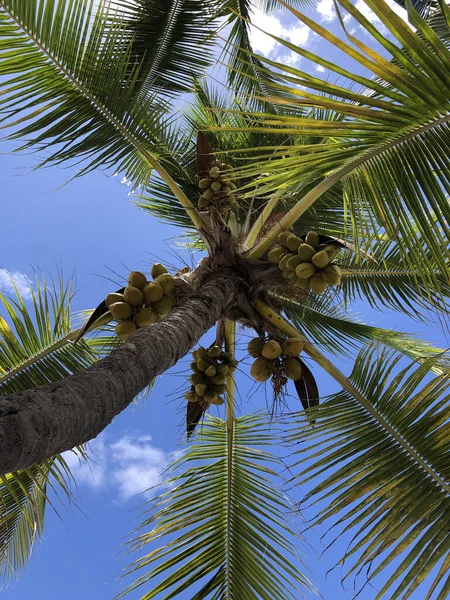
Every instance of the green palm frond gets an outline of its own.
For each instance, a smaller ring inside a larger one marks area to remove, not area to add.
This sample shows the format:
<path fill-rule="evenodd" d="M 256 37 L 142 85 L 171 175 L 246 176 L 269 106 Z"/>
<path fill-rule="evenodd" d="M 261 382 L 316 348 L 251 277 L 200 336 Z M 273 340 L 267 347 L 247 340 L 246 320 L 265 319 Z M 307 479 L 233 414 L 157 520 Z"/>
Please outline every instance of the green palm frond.
<path fill-rule="evenodd" d="M 214 31 L 217 27 L 214 20 L 217 10 L 217 0 L 167 0 L 163 2 L 156 0 L 121 1 L 113 0 L 110 11 L 113 15 L 114 20 L 120 22 L 125 29 L 131 43 L 131 55 L 135 62 L 142 65 L 140 75 L 144 80 L 143 93 L 159 89 L 162 94 L 170 94 L 191 91 L 193 79 L 201 76 L 213 62 L 216 45 Z"/>
<path fill-rule="evenodd" d="M 147 553 L 129 567 L 128 574 L 143 572 L 119 597 L 143 586 L 142 600 L 160 597 L 168 600 L 194 585 L 201 591 L 191 592 L 196 599 L 257 598 L 269 600 L 299 600 L 312 586 L 299 570 L 300 563 L 295 548 L 295 534 L 285 515 L 289 499 L 276 487 L 280 480 L 274 469 L 281 466 L 280 461 L 265 449 L 274 442 L 274 427 L 269 428 L 264 417 L 260 415 L 250 415 L 234 420 L 231 453 L 228 452 L 226 421 L 209 416 L 195 435 L 194 442 L 172 467 L 173 477 L 166 483 L 168 489 L 149 503 L 146 518 L 139 529 L 147 530 L 129 543 L 132 551 L 148 548 Z M 159 578 L 150 591 L 154 578 Z"/>
<path fill-rule="evenodd" d="M 450 557 L 450 496 L 449 441 L 450 395 L 448 374 L 430 377 L 434 358 L 421 365 L 410 363 L 405 368 L 401 353 L 369 347 L 360 352 L 350 379 L 363 396 L 364 405 L 344 390 L 328 398 L 314 413 L 317 420 L 313 430 L 302 415 L 296 418 L 297 425 L 291 439 L 302 446 L 296 453 L 304 458 L 296 464 L 299 485 L 313 485 L 304 501 L 319 505 L 312 523 L 333 523 L 335 530 L 335 539 L 346 533 L 352 537 L 340 563 L 353 563 L 344 576 L 360 575 L 371 583 L 387 567 L 388 579 L 373 600 L 389 597 L 393 600 L 408 598 L 422 584 L 420 598 L 445 600 L 450 592 L 450 578 L 448 572 Z"/>
<path fill-rule="evenodd" d="M 439 284 L 428 261 L 421 256 L 416 246 L 417 230 L 426 244 L 432 259 L 446 277 L 450 258 L 445 241 L 450 236 L 448 192 L 450 188 L 448 149 L 450 142 L 450 52 L 426 22 L 413 10 L 411 20 L 422 36 L 415 33 L 389 7 L 383 0 L 366 0 L 369 6 L 396 40 L 396 45 L 373 25 L 347 0 L 340 0 L 340 7 L 351 14 L 372 38 L 382 46 L 387 59 L 348 33 L 351 45 L 345 43 L 326 29 L 293 9 L 292 13 L 319 35 L 369 71 L 368 76 L 344 69 L 336 64 L 278 38 L 274 38 L 290 49 L 324 67 L 349 83 L 340 85 L 325 81 L 304 71 L 261 58 L 269 68 L 275 67 L 281 71 L 284 82 L 270 100 L 275 105 L 326 108 L 345 118 L 337 120 L 312 120 L 279 114 L 277 119 L 260 113 L 266 134 L 321 135 L 327 138 L 309 151 L 302 146 L 291 146 L 287 157 L 283 149 L 270 151 L 265 160 L 250 164 L 241 170 L 248 176 L 263 171 L 268 174 L 259 190 L 267 193 L 294 188 L 303 189 L 304 197 L 279 226 L 287 228 L 323 193 L 336 185 L 342 185 L 344 205 L 353 237 L 372 236 L 375 228 L 395 238 L 406 260 L 412 261 L 429 287 L 440 293 Z M 370 219 L 361 224 L 361 208 L 376 216 L 375 222 Z M 398 60 L 400 68 L 389 62 L 389 56 Z M 363 87 L 361 93 L 352 89 L 355 84 Z M 366 90 L 377 92 L 378 97 L 370 97 Z M 370 73 L 381 79 L 382 83 L 370 77 Z M 270 244 L 270 236 L 264 244 Z"/>
<path fill-rule="evenodd" d="M 36 278 L 35 288 L 30 287 L 30 298 L 26 301 L 15 287 L 16 299 L 11 299 L 0 293 L 1 306 L 4 317 L 0 315 L 0 395 L 7 395 L 59 380 L 67 376 L 84 370 L 98 359 L 97 353 L 84 340 L 75 345 L 70 342 L 71 322 L 70 302 L 72 297 L 71 284 L 61 281 L 48 283 L 43 279 Z M 65 497 L 70 498 L 69 482 L 71 477 L 69 468 L 60 455 L 29 468 L 3 476 L 0 482 L 0 501 L 2 516 L 0 520 L 0 570 L 5 579 L 23 569 L 35 543 L 42 531 L 48 488 Z"/>
<path fill-rule="evenodd" d="M 110 168 L 125 175 L 136 186 L 145 185 L 153 168 L 158 166 L 155 157 L 160 157 L 164 152 L 158 135 L 166 137 L 168 104 L 150 94 L 142 95 L 142 65 L 138 64 L 130 71 L 130 66 L 133 62 L 132 50 L 126 28 L 118 22 L 109 22 L 107 10 L 108 2 L 101 0 L 96 8 L 92 0 L 52 0 L 43 4 L 38 0 L 0 0 L 0 35 L 3 41 L 0 51 L 0 115 L 5 127 L 15 127 L 10 139 L 27 139 L 21 148 L 45 151 L 48 155 L 42 164 L 56 164 L 66 161 L 79 165 L 78 175 L 95 168 Z"/>
<path fill-rule="evenodd" d="M 371 342 L 377 342 L 400 352 L 414 360 L 421 362 L 434 358 L 435 362 L 433 368 L 435 372 L 442 373 L 450 369 L 450 358 L 444 350 L 435 347 L 426 341 L 415 338 L 409 334 L 368 325 L 353 319 L 336 299 L 331 295 L 319 298 L 310 296 L 306 297 L 300 302 L 279 294 L 275 296 L 283 302 L 286 314 L 295 326 L 306 335 L 306 337 L 326 350 L 337 355 L 351 356 L 353 350 Z"/>

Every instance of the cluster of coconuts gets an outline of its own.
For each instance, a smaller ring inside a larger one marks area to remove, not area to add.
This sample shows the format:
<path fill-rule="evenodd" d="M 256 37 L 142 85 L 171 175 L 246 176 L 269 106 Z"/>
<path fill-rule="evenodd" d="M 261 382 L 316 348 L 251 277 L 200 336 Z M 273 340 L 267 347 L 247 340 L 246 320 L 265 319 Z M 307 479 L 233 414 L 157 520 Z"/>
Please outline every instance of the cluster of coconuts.
<path fill-rule="evenodd" d="M 302 369 L 300 363 L 296 358 L 303 349 L 304 346 L 303 341 L 297 338 L 289 338 L 281 342 L 274 339 L 265 340 L 262 336 L 251 340 L 248 345 L 248 351 L 251 356 L 256 359 L 251 366 L 250 373 L 253 378 L 259 382 L 265 382 L 276 372 L 281 372 L 288 378 L 296 381 L 302 378 Z"/>
<path fill-rule="evenodd" d="M 193 372 L 189 379 L 191 383 L 191 390 L 184 395 L 185 399 L 191 402 L 203 401 L 209 406 L 210 404 L 219 405 L 223 404 L 224 400 L 220 395 L 226 392 L 226 387 L 225 383 L 227 375 L 233 373 L 237 367 L 237 361 L 231 357 L 229 353 L 223 352 L 220 346 L 214 345 L 208 349 L 200 347 L 192 353 L 194 360 L 190 366 Z"/>
<path fill-rule="evenodd" d="M 290 279 L 293 284 L 303 289 L 310 288 L 314 294 L 320 294 L 324 292 L 327 285 L 336 286 L 340 284 L 342 274 L 340 268 L 332 261 L 340 249 L 340 245 L 336 243 L 329 243 L 321 244 L 319 235 L 312 231 L 302 238 L 291 232 L 287 231 L 279 234 L 276 246 L 269 251 L 268 258 L 271 262 L 278 264 L 284 276 Z"/>
<path fill-rule="evenodd" d="M 200 197 L 198 205 L 200 209 L 206 209 L 212 204 L 216 205 L 220 208 L 235 211 L 239 209 L 239 205 L 233 192 L 236 190 L 235 179 L 233 166 L 215 161 L 213 165 L 209 170 L 208 177 L 202 178 L 199 182 L 199 186 L 202 191 L 202 196 Z"/>
<path fill-rule="evenodd" d="M 174 277 L 168 273 L 166 267 L 158 263 L 153 265 L 151 271 L 152 281 L 148 281 L 145 274 L 135 271 L 130 272 L 127 285 L 122 293 L 111 293 L 106 297 L 105 302 L 113 317 L 118 323 L 115 329 L 116 334 L 124 341 L 139 328 L 153 324 L 169 312 L 175 302 L 171 294 L 175 285 Z"/>

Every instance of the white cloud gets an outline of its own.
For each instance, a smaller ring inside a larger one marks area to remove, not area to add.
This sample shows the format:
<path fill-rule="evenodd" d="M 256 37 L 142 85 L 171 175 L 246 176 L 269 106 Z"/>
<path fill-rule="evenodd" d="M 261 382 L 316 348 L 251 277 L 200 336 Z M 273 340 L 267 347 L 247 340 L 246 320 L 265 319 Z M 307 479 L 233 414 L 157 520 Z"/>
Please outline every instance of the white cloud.
<path fill-rule="evenodd" d="M 316 65 L 315 70 L 316 68 L 316 71 L 320 73 L 324 73 L 326 69 L 321 65 Z"/>
<path fill-rule="evenodd" d="M 259 10 L 255 10 L 252 16 L 252 22 L 255 26 L 250 26 L 250 38 L 253 49 L 265 56 L 272 59 L 276 57 L 281 62 L 285 61 L 289 65 L 299 64 L 301 56 L 292 51 L 286 56 L 285 53 L 289 51 L 279 43 L 264 32 L 264 30 L 278 37 L 289 41 L 299 47 L 304 47 L 308 40 L 310 33 L 309 27 L 302 25 L 297 25 L 290 27 L 285 27 L 277 15 L 278 13 L 270 15 L 265 14 Z"/>
<path fill-rule="evenodd" d="M 170 460 L 174 457 L 174 453 L 168 453 L 152 445 L 150 436 L 124 436 L 113 442 L 107 443 L 105 434 L 101 434 L 89 444 L 89 461 L 80 460 L 77 455 L 70 451 L 63 454 L 71 469 L 77 485 L 89 487 L 95 491 L 106 490 L 117 501 L 122 502 L 143 493 L 147 498 L 153 496 L 153 491 L 149 489 L 163 482 L 163 473 Z"/>
<path fill-rule="evenodd" d="M 333 0 L 320 0 L 316 7 L 316 11 L 321 15 L 324 21 L 332 21 L 336 16 Z"/>
<path fill-rule="evenodd" d="M 12 279 L 18 291 L 24 300 L 31 298 L 31 292 L 30 288 L 31 282 L 24 273 L 17 271 L 7 271 L 6 269 L 0 268 L 0 291 L 9 294 L 15 294 L 15 292 Z"/>
<path fill-rule="evenodd" d="M 379 24 L 381 21 L 377 15 L 373 12 L 363 0 L 359 0 L 354 7 L 361 12 L 371 23 Z M 407 17 L 407 11 L 395 2 L 395 0 L 386 0 L 387 3 L 393 11 L 398 15 L 406 22 L 408 22 Z"/>

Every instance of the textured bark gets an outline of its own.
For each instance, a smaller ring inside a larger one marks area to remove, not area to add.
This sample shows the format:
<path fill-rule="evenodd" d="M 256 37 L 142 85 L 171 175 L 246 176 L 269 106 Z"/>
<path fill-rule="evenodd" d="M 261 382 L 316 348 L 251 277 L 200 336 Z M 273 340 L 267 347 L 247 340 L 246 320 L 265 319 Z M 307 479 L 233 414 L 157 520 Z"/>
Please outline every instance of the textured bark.
<path fill-rule="evenodd" d="M 203 334 L 214 325 L 234 299 L 238 290 L 238 280 L 228 269 L 222 269 L 212 274 L 203 284 L 200 290 L 176 307 L 160 322 L 137 331 L 120 348 L 82 373 L 71 376 L 59 382 L 10 396 L 0 397 L 0 473 L 8 473 L 30 465 L 93 439 L 127 406 L 140 391 L 146 387 L 152 378 L 164 372 L 188 352 Z"/>

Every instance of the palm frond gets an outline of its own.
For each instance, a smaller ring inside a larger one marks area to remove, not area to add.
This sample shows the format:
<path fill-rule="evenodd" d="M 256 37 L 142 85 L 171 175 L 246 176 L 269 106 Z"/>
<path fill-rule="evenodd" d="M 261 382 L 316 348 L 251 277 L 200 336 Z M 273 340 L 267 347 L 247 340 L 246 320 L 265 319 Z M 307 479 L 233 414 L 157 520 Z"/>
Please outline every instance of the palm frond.
<path fill-rule="evenodd" d="M 15 287 L 16 299 L 8 298 L 0 292 L 0 300 L 4 317 L 0 315 L 0 395 L 7 395 L 59 380 L 74 373 L 82 371 L 98 359 L 97 353 L 84 340 L 76 345 L 70 343 L 71 321 L 70 302 L 72 297 L 71 284 L 62 281 L 47 283 L 45 279 L 36 278 L 35 288 L 30 287 L 30 298 L 26 301 Z M 65 498 L 70 498 L 70 470 L 60 455 L 29 468 L 3 476 L 0 482 L 0 501 L 2 516 L 0 520 L 0 570 L 5 580 L 23 569 L 36 541 L 42 532 L 48 487 Z"/>
<path fill-rule="evenodd" d="M 444 350 L 435 347 L 426 341 L 418 339 L 409 334 L 393 330 L 389 330 L 365 324 L 352 318 L 342 306 L 332 295 L 323 298 L 305 297 L 301 303 L 286 296 L 276 295 L 277 298 L 283 302 L 286 314 L 295 326 L 306 335 L 306 337 L 326 350 L 337 355 L 350 355 L 354 349 L 371 342 L 377 342 L 404 354 L 414 360 L 425 362 L 431 358 L 435 360 L 433 367 L 435 372 L 442 373 L 450 369 L 450 358 Z"/>
<path fill-rule="evenodd" d="M 0 35 L 4 41 L 0 51 L 0 82 L 1 90 L 0 115 L 5 127 L 14 127 L 9 139 L 27 139 L 21 148 L 44 151 L 49 155 L 40 163 L 44 165 L 57 164 L 67 161 L 79 165 L 77 176 L 95 168 L 110 168 L 122 174 L 136 186 L 144 185 L 157 165 L 156 157 L 160 157 L 164 152 L 158 135 L 166 136 L 168 104 L 151 94 L 142 94 L 142 64 L 136 64 L 130 72 L 130 64 L 134 64 L 131 43 L 125 26 L 115 21 L 111 22 L 107 2 L 103 0 L 97 5 L 91 0 L 52 0 L 44 5 L 38 0 L 0 0 Z"/>
<path fill-rule="evenodd" d="M 144 79 L 143 93 L 152 93 L 156 88 L 164 95 L 191 91 L 194 78 L 201 77 L 213 62 L 217 44 L 214 34 L 217 25 L 214 20 L 217 10 L 217 0 L 182 0 L 168 0 L 164 2 L 157 0 L 120 1 L 114 0 L 109 11 L 113 19 L 124 27 L 131 43 L 131 56 L 136 64 L 141 64 L 140 77 Z"/>
<path fill-rule="evenodd" d="M 412 260 L 429 288 L 440 293 L 439 284 L 427 259 L 423 259 L 415 246 L 417 230 L 425 243 L 434 262 L 447 278 L 449 253 L 446 243 L 450 233 L 448 193 L 450 189 L 448 151 L 450 140 L 450 51 L 428 25 L 414 10 L 410 18 L 422 37 L 416 33 L 381 0 L 366 0 L 369 6 L 396 40 L 396 44 L 371 23 L 347 0 L 340 0 L 340 7 L 352 15 L 384 52 L 400 61 L 398 67 L 349 33 L 349 41 L 357 47 L 345 43 L 322 26 L 291 8 L 293 14 L 316 33 L 379 78 L 383 83 L 350 71 L 286 41 L 272 36 L 291 50 L 342 77 L 349 85 L 332 84 L 301 70 L 261 58 L 270 74 L 274 66 L 281 71 L 284 82 L 269 100 L 275 105 L 329 109 L 343 118 L 336 120 L 312 120 L 279 114 L 277 118 L 260 115 L 266 126 L 257 128 L 267 134 L 320 135 L 325 137 L 324 142 L 307 150 L 302 146 L 290 146 L 288 157 L 283 149 L 267 151 L 266 158 L 242 168 L 243 174 L 250 176 L 263 171 L 267 174 L 257 189 L 263 194 L 303 187 L 303 198 L 279 224 L 279 230 L 288 228 L 324 192 L 336 185 L 343 185 L 343 203 L 354 238 L 373 235 L 374 227 L 394 237 L 406 259 Z M 361 207 L 376 216 L 376 221 L 368 220 L 361 226 Z M 369 97 L 367 90 L 377 91 L 378 97 Z M 356 84 L 363 87 L 362 93 L 351 89 Z M 268 236 L 260 249 L 269 245 L 272 238 Z"/>
<path fill-rule="evenodd" d="M 285 515 L 289 500 L 276 486 L 279 477 L 274 470 L 280 461 L 264 448 L 272 444 L 274 433 L 261 415 L 250 415 L 234 420 L 231 455 L 228 451 L 226 424 L 223 420 L 209 416 L 195 435 L 194 443 L 172 466 L 173 477 L 166 483 L 168 489 L 149 503 L 145 519 L 139 529 L 147 530 L 130 542 L 131 551 L 136 551 L 148 546 L 148 552 L 129 567 L 128 574 L 145 571 L 118 598 L 144 585 L 141 600 L 163 597 L 167 600 L 194 586 L 193 599 L 212 598 L 218 600 L 228 598 L 258 598 L 270 600 L 298 599 L 311 589 L 309 582 L 299 570 L 299 562 L 294 545 L 295 534 Z M 158 581 L 149 589 L 156 577 Z"/>
<path fill-rule="evenodd" d="M 292 440 L 301 445 L 296 454 L 304 457 L 296 465 L 299 485 L 313 485 L 304 500 L 318 507 L 313 520 L 315 524 L 327 521 L 336 531 L 334 541 L 346 534 L 351 535 L 350 542 L 340 562 L 352 564 L 344 576 L 359 575 L 371 583 L 376 576 L 387 570 L 387 580 L 373 599 L 388 597 L 394 600 L 408 598 L 422 583 L 420 597 L 445 599 L 450 591 L 448 571 L 450 543 L 449 423 L 450 413 L 449 374 L 429 377 L 436 359 L 430 359 L 422 364 L 410 363 L 405 367 L 401 354 L 391 350 L 382 350 L 373 346 L 361 350 L 350 379 L 364 398 L 362 404 L 345 390 L 331 396 L 313 413 L 317 421 L 313 430 L 302 416 L 297 417 Z"/>

